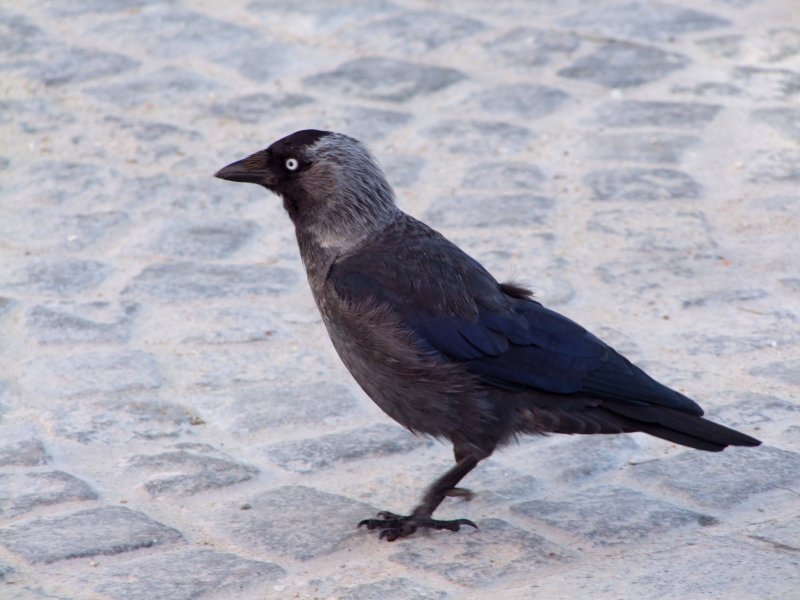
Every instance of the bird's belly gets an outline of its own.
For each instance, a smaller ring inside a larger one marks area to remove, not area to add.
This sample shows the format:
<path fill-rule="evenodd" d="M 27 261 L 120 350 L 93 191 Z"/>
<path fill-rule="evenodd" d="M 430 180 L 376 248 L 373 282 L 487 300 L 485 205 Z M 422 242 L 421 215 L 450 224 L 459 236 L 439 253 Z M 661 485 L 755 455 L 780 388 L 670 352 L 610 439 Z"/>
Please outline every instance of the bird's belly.
<path fill-rule="evenodd" d="M 488 409 L 480 394 L 462 367 L 424 354 L 419 349 L 410 332 L 403 330 L 391 316 L 379 311 L 353 310 L 343 306 L 334 307 L 320 306 L 322 316 L 335 349 L 342 361 L 361 388 L 386 414 L 411 431 L 451 439 L 470 422 L 480 420 L 489 415 L 477 415 L 476 411 Z"/>

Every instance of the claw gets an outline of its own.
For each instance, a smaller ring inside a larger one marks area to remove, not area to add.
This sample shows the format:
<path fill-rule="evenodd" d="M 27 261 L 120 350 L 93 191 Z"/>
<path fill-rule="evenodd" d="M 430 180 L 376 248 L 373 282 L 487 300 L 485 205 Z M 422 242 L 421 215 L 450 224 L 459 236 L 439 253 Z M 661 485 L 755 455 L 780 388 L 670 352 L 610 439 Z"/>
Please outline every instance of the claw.
<path fill-rule="evenodd" d="M 477 525 L 469 519 L 439 520 L 409 516 L 402 516 L 386 511 L 382 511 L 377 514 L 377 519 L 366 519 L 359 522 L 358 527 L 366 526 L 368 530 L 380 529 L 379 538 L 389 541 L 394 541 L 401 537 L 406 537 L 416 532 L 418 528 L 427 528 L 437 530 L 459 531 L 461 527 L 467 525 L 477 529 Z"/>
<path fill-rule="evenodd" d="M 468 525 L 476 529 L 479 529 L 477 525 L 473 522 L 471 520 L 462 518 L 463 519 L 458 519 L 446 521 L 432 520 L 433 525 L 430 526 L 435 529 L 446 529 L 454 532 L 458 531 L 462 525 Z"/>

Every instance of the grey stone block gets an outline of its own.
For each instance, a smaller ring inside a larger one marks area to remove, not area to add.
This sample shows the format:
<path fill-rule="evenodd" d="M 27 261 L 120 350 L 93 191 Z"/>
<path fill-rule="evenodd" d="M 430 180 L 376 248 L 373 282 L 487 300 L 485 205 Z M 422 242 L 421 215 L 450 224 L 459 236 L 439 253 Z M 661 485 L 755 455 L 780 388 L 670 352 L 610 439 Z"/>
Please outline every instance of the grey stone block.
<path fill-rule="evenodd" d="M 751 181 L 758 183 L 767 183 L 774 182 L 795 184 L 800 182 L 800 151 L 793 148 L 788 148 L 777 150 L 760 152 L 755 156 L 753 161 Z"/>
<path fill-rule="evenodd" d="M 580 38 L 572 33 L 553 30 L 525 27 L 519 27 L 484 45 L 489 55 L 494 56 L 511 65 L 522 67 L 540 67 L 570 56 L 580 47 Z"/>
<path fill-rule="evenodd" d="M 758 99 L 789 100 L 800 91 L 800 72 L 786 69 L 766 68 L 751 66 L 742 66 L 733 68 L 730 79 L 732 85 Z"/>
<path fill-rule="evenodd" d="M 681 307 L 685 309 L 689 308 L 729 304 L 734 303 L 743 303 L 765 298 L 770 295 L 767 290 L 754 288 L 748 289 L 722 289 L 708 293 L 702 296 L 687 299 L 682 302 Z"/>
<path fill-rule="evenodd" d="M 175 6 L 161 5 L 153 5 L 142 9 L 117 20 L 105 21 L 90 32 L 100 39 L 111 39 L 122 45 L 140 45 L 144 52 L 163 58 L 183 57 L 188 54 L 203 56 L 211 56 L 227 51 L 232 47 L 240 48 L 244 45 L 258 42 L 261 37 L 257 31 L 208 17 L 202 14 Z M 141 44 L 142 36 L 146 36 L 148 44 Z"/>
<path fill-rule="evenodd" d="M 21 15 L 2 9 L 0 13 L 0 53 L 7 57 L 28 54 L 36 51 L 49 43 L 48 37 L 41 28 L 37 27 L 31 20 Z"/>
<path fill-rule="evenodd" d="M 192 495 L 207 490 L 225 487 L 251 479 L 258 473 L 258 469 L 230 459 L 194 453 L 183 450 L 176 450 L 153 455 L 136 455 L 129 460 L 129 467 L 135 471 L 149 471 L 155 475 L 143 484 L 145 489 L 152 497 L 171 497 Z"/>
<path fill-rule="evenodd" d="M 389 154 L 382 158 L 381 163 L 388 180 L 393 187 L 409 187 L 416 183 L 427 162 L 424 158 L 418 156 L 408 155 L 393 155 Z"/>
<path fill-rule="evenodd" d="M 0 560 L 0 583 L 5 583 L 16 571 L 14 566 L 4 561 Z"/>
<path fill-rule="evenodd" d="M 592 232 L 616 237 L 630 247 L 649 254 L 680 253 L 708 253 L 717 251 L 717 243 L 712 236 L 712 229 L 706 214 L 700 211 L 677 208 L 667 205 L 663 205 L 641 209 L 633 208 L 601 210 L 592 214 L 587 223 L 587 229 Z"/>
<path fill-rule="evenodd" d="M 26 513 L 42 506 L 49 506 L 68 502 L 79 501 L 96 500 L 98 496 L 87 483 L 70 474 L 60 471 L 49 471 L 47 472 L 12 473 L 0 473 L 0 515 L 6 518 Z"/>
<path fill-rule="evenodd" d="M 481 586 L 504 577 L 512 578 L 528 574 L 539 566 L 562 562 L 570 556 L 567 551 L 538 535 L 518 528 L 500 519 L 484 519 L 479 522 L 480 530 L 476 531 L 468 527 L 456 533 L 444 532 L 434 532 L 428 539 L 420 538 L 397 542 L 401 551 L 391 555 L 390 559 L 412 569 L 420 569 L 434 573 L 453 583 L 467 587 Z M 502 554 L 492 550 L 499 544 L 506 550 Z"/>
<path fill-rule="evenodd" d="M 586 31 L 602 36 L 641 39 L 647 41 L 669 41 L 673 38 L 684 34 L 710 30 L 731 25 L 730 21 L 709 13 L 698 11 L 672 4 L 647 1 L 636 1 L 607 6 L 595 6 L 558 21 L 563 26 Z"/>
<path fill-rule="evenodd" d="M 154 389 L 161 385 L 162 380 L 157 363 L 151 354 L 141 351 L 120 351 L 118 352 L 91 352 L 54 357 L 44 357 L 32 360 L 25 364 L 21 380 L 22 386 L 32 392 L 54 396 L 72 397 L 86 394 L 127 392 Z"/>
<path fill-rule="evenodd" d="M 209 113 L 214 116 L 228 118 L 242 123 L 251 124 L 273 120 L 279 115 L 298 109 L 314 102 L 313 98 L 307 95 L 293 94 L 272 95 L 263 93 L 257 93 L 235 97 L 225 102 L 215 103 L 210 106 Z"/>
<path fill-rule="evenodd" d="M 193 426 L 202 422 L 200 417 L 182 405 L 148 398 L 129 398 L 127 399 L 105 401 L 76 408 L 70 405 L 54 411 L 55 431 L 58 435 L 84 443 L 101 443 L 115 445 L 127 440 L 137 439 L 152 440 L 167 438 L 175 438 L 190 432 Z"/>
<path fill-rule="evenodd" d="M 793 27 L 779 27 L 781 28 L 770 29 L 765 36 L 765 46 L 766 46 L 764 58 L 767 62 L 778 62 L 783 61 L 789 58 L 793 58 L 800 54 L 800 29 Z"/>
<path fill-rule="evenodd" d="M 9 238 L 18 238 L 20 244 L 40 245 L 44 248 L 51 248 L 55 250 L 83 250 L 114 233 L 120 233 L 119 229 L 130 224 L 129 214 L 122 211 L 100 211 L 80 214 L 56 215 L 50 210 L 33 209 L 20 214 L 20 221 L 37 223 L 39 228 L 34 232 L 26 231 L 27 236 L 23 242 L 22 235 L 24 227 L 20 222 L 17 232 L 10 232 Z"/>
<path fill-rule="evenodd" d="M 201 309 L 191 308 L 188 314 L 181 312 L 180 316 L 186 314 L 186 318 L 191 318 L 192 324 L 189 334 L 185 331 L 167 332 L 178 335 L 182 344 L 233 344 L 268 341 L 283 334 L 283 324 L 279 322 L 277 317 L 268 312 L 261 306 L 229 306 L 231 307 Z"/>
<path fill-rule="evenodd" d="M 230 394 L 230 391 L 251 384 L 262 384 L 276 380 L 276 376 L 304 380 L 310 373 L 315 380 L 321 376 L 330 375 L 328 368 L 320 368 L 332 358 L 326 354 L 307 353 L 305 344 L 298 343 L 297 352 L 289 342 L 283 343 L 278 342 L 270 345 L 258 344 L 217 345 L 213 348 L 196 348 L 173 357 L 171 368 L 173 385 L 180 389 L 191 389 L 208 392 L 220 390 L 222 394 Z M 322 330 L 314 328 L 314 333 L 324 335 Z M 210 405 L 208 409 L 214 414 L 218 410 Z M 291 353 L 287 353 L 286 347 L 292 347 Z"/>
<path fill-rule="evenodd" d="M 786 69 L 774 68 L 766 68 L 758 66 L 738 66 L 731 69 L 726 80 L 705 81 L 692 85 L 677 85 L 672 88 L 671 93 L 687 93 L 700 96 L 709 95 L 714 95 L 747 98 L 759 101 L 789 101 L 800 89 L 800 72 Z"/>
<path fill-rule="evenodd" d="M 744 90 L 740 87 L 731 83 L 710 81 L 688 86 L 679 84 L 672 87 L 671 94 L 692 94 L 703 97 L 708 96 L 739 97 L 745 95 Z"/>
<path fill-rule="evenodd" d="M 121 600 L 136 598 L 152 600 L 193 600 L 209 596 L 239 598 L 250 588 L 257 585 L 265 586 L 278 581 L 287 575 L 285 570 L 274 563 L 249 560 L 233 554 L 200 549 L 167 552 L 159 555 L 112 566 L 102 570 L 102 577 L 96 577 L 87 582 L 94 590 L 111 598 Z"/>
<path fill-rule="evenodd" d="M 702 355 L 723 356 L 760 350 L 773 350 L 777 348 L 786 348 L 800 344 L 800 333 L 784 327 L 784 330 L 764 330 L 748 335 L 717 335 L 689 334 L 684 337 L 690 342 L 685 345 L 688 354 L 693 356 Z"/>
<path fill-rule="evenodd" d="M 0 380 L 0 422 L 4 414 L 8 411 L 7 398 L 9 394 L 9 386 L 8 381 Z"/>
<path fill-rule="evenodd" d="M 629 459 L 636 453 L 638 446 L 632 437 L 625 435 L 598 435 L 580 437 L 540 449 L 526 451 L 524 448 L 516 454 L 522 454 L 514 462 L 524 461 L 533 465 L 534 473 L 572 483 L 583 482 L 609 472 L 622 470 L 628 463 Z"/>
<path fill-rule="evenodd" d="M 446 592 L 433 589 L 422 585 L 406 578 L 398 577 L 351 586 L 341 587 L 334 592 L 335 597 L 346 598 L 350 600 L 442 600 L 448 596 Z"/>
<path fill-rule="evenodd" d="M 536 189 L 546 178 L 539 168 L 529 163 L 510 162 L 479 162 L 467 170 L 461 184 L 463 188 L 470 189 L 495 190 L 527 190 Z"/>
<path fill-rule="evenodd" d="M 675 506 L 630 489 L 621 487 L 604 486 L 591 488 L 553 500 L 531 500 L 511 506 L 512 511 L 544 522 L 548 524 L 585 537 L 593 543 L 601 546 L 627 544 L 674 529 L 691 525 L 709 526 L 718 523 L 713 517 Z"/>
<path fill-rule="evenodd" d="M 243 46 L 237 41 L 231 44 L 229 48 L 213 54 L 212 58 L 216 63 L 235 70 L 241 75 L 257 82 L 266 82 L 275 80 L 283 74 L 288 73 L 299 66 L 303 66 L 303 58 L 294 56 L 304 50 L 301 46 L 297 48 L 297 52 L 287 53 L 285 43 L 254 43 Z"/>
<path fill-rule="evenodd" d="M 758 367 L 754 367 L 749 370 L 750 374 L 771 378 L 795 386 L 800 386 L 800 360 L 788 360 L 784 362 L 772 362 L 767 365 Z"/>
<path fill-rule="evenodd" d="M 269 460 L 287 470 L 299 473 L 309 473 L 336 464 L 344 463 L 365 458 L 411 452 L 418 448 L 432 445 L 430 440 L 414 436 L 399 426 L 387 424 L 378 424 L 370 426 L 337 433 L 326 434 L 313 438 L 278 443 L 266 447 L 264 451 Z"/>
<path fill-rule="evenodd" d="M 278 555 L 304 561 L 329 554 L 340 548 L 349 540 L 361 535 L 355 528 L 359 521 L 375 513 L 375 509 L 346 497 L 323 492 L 303 486 L 283 486 L 263 493 L 248 501 L 251 508 L 245 511 L 239 511 L 226 521 L 230 523 L 230 529 L 227 533 L 239 543 Z"/>
<path fill-rule="evenodd" d="M 175 0 L 83 0 L 79 3 L 72 2 L 71 0 L 54 0 L 48 3 L 47 8 L 51 13 L 58 16 L 69 17 L 83 15 L 91 13 L 98 13 L 100 14 L 133 10 L 152 4 L 173 4 Z"/>
<path fill-rule="evenodd" d="M 629 585 L 644 597 L 656 600 L 673 600 L 677 598 L 731 598 L 740 597 L 755 600 L 782 600 L 800 586 L 800 562 L 793 551 L 787 552 L 774 547 L 766 549 L 757 542 L 744 540 L 738 537 L 712 537 L 709 543 L 682 544 L 680 552 L 665 552 L 655 551 L 648 554 L 648 562 L 644 572 L 631 578 Z M 614 570 L 615 584 L 619 579 Z"/>
<path fill-rule="evenodd" d="M 0 317 L 4 316 L 8 312 L 16 305 L 16 301 L 10 298 L 0 297 Z"/>
<path fill-rule="evenodd" d="M 696 129 L 704 126 L 711 122 L 722 109 L 721 105 L 689 102 L 674 102 L 631 100 L 618 100 L 602 104 L 595 112 L 595 121 L 607 127 L 660 127 L 682 129 Z"/>
<path fill-rule="evenodd" d="M 320 30 L 333 29 L 346 25 L 352 28 L 352 23 L 362 23 L 366 21 L 398 9 L 397 5 L 387 0 L 365 0 L 344 6 L 339 3 L 328 0 L 307 0 L 304 4 L 289 3 L 278 0 L 256 0 L 248 4 L 248 8 L 254 15 L 263 14 L 265 18 L 271 21 L 276 18 L 287 19 L 300 17 L 311 20 L 315 28 Z"/>
<path fill-rule="evenodd" d="M 790 108 L 770 108 L 756 110 L 752 112 L 752 117 L 767 124 L 779 133 L 796 142 L 800 142 L 800 109 Z"/>
<path fill-rule="evenodd" d="M 36 207 L 26 208 L 8 215 L 0 227 L 0 234 L 10 244 L 19 248 L 27 248 L 31 253 L 60 255 L 78 250 L 84 250 L 104 238 L 109 239 L 111 233 L 122 234 L 120 230 L 131 223 L 127 213 L 122 211 L 99 211 L 80 214 L 65 214 L 50 207 L 44 209 Z M 37 227 L 32 231 L 25 225 L 36 222 Z M 112 182 L 108 187 L 114 187 Z"/>
<path fill-rule="evenodd" d="M 763 59 L 767 62 L 780 62 L 797 56 L 800 52 L 800 29 L 793 27 L 781 27 L 768 30 L 759 41 L 761 42 Z"/>
<path fill-rule="evenodd" d="M 614 88 L 626 88 L 653 82 L 687 66 L 690 60 L 682 54 L 667 52 L 655 47 L 613 41 L 605 44 L 593 53 L 577 60 L 573 64 L 558 71 L 558 75 L 568 78 L 588 81 Z"/>
<path fill-rule="evenodd" d="M 190 102 L 197 102 L 197 96 L 210 91 L 219 89 L 220 85 L 216 81 L 193 72 L 173 67 L 165 67 L 158 70 L 135 77 L 128 78 L 123 82 L 91 87 L 86 90 L 88 94 L 105 102 L 124 108 L 131 108 L 151 102 L 159 104 L 185 101 Z"/>
<path fill-rule="evenodd" d="M 45 587 L 34 584 L 29 586 L 21 582 L 25 581 L 20 577 L 16 577 L 7 583 L 14 584 L 14 600 L 76 600 L 76 595 L 66 595 Z"/>
<path fill-rule="evenodd" d="M 94 164 L 65 161 L 46 160 L 33 163 L 27 170 L 27 175 L 12 191 L 39 204 L 52 205 L 81 205 L 79 210 L 85 211 L 87 206 L 94 202 L 97 198 L 108 194 L 109 180 L 117 180 L 123 178 L 120 173 Z"/>
<path fill-rule="evenodd" d="M 254 431 L 292 425 L 302 425 L 323 424 L 355 413 L 359 410 L 360 403 L 350 388 L 337 384 L 326 382 L 292 385 L 270 385 L 251 388 L 238 393 L 237 398 L 231 409 L 232 414 L 240 415 L 236 422 L 235 430 Z"/>
<path fill-rule="evenodd" d="M 759 0 L 716 0 L 718 3 L 727 5 L 736 8 L 743 8 L 748 6 Z"/>
<path fill-rule="evenodd" d="M 46 132 L 51 133 L 75 122 L 75 115 L 65 110 L 63 106 L 47 98 L 27 98 L 23 100 L 0 100 L 0 123 L 15 123 L 23 133 L 29 134 Z M 5 159 L 3 169 L 8 168 L 9 160 Z"/>
<path fill-rule="evenodd" d="M 339 118 L 335 118 L 331 125 L 332 129 L 347 134 L 368 144 L 382 139 L 412 122 L 413 118 L 411 114 L 404 112 L 386 110 L 363 107 L 347 107 Z"/>
<path fill-rule="evenodd" d="M 249 242 L 260 230 L 258 224 L 253 221 L 238 219 L 212 221 L 210 220 L 195 221 L 177 220 L 170 223 L 159 235 L 154 245 L 156 251 L 162 254 L 183 257 L 206 259 L 217 259 L 226 258 L 232 255 Z"/>
<path fill-rule="evenodd" d="M 525 83 L 493 86 L 489 89 L 477 93 L 469 98 L 468 103 L 472 104 L 489 114 L 503 114 L 523 120 L 536 119 L 547 115 L 558 109 L 569 98 L 568 94 L 559 89 L 541 85 Z"/>
<path fill-rule="evenodd" d="M 796 553 L 800 553 L 800 519 L 796 518 L 788 519 L 771 519 L 764 523 L 748 528 L 747 535 L 751 538 L 771 544 L 777 551 L 786 551 Z"/>
<path fill-rule="evenodd" d="M 79 303 L 63 301 L 65 302 L 37 305 L 28 310 L 26 317 L 26 326 L 36 340 L 45 344 L 106 343 L 124 343 L 129 340 L 133 321 L 139 309 L 139 305 L 132 303 L 117 303 L 101 302 Z"/>
<path fill-rule="evenodd" d="M 800 482 L 800 454 L 770 447 L 753 448 L 730 448 L 720 454 L 712 454 L 689 451 L 670 458 L 643 463 L 630 472 L 638 479 L 674 493 L 680 494 L 701 505 L 713 507 L 732 507 L 761 493 L 794 485 Z"/>
<path fill-rule="evenodd" d="M 697 273 L 695 265 L 684 257 L 676 256 L 660 256 L 656 255 L 649 257 L 647 262 L 643 262 L 640 253 L 634 253 L 620 260 L 605 262 L 595 268 L 595 272 L 602 282 L 613 285 L 617 287 L 617 293 L 626 293 L 619 289 L 622 282 L 627 282 L 628 291 L 641 299 L 643 293 L 651 293 L 656 290 L 661 290 L 674 284 L 674 278 L 686 280 L 695 278 Z M 659 298 L 663 292 L 659 291 Z"/>
<path fill-rule="evenodd" d="M 114 555 L 139 549 L 180 541 L 182 537 L 178 531 L 152 520 L 144 514 L 124 507 L 109 506 L 81 511 L 60 517 L 44 518 L 18 524 L 0 529 L 0 544 L 10 552 L 20 555 L 30 563 L 50 563 L 62 560 L 90 557 L 101 555 Z"/>
<path fill-rule="evenodd" d="M 47 86 L 55 86 L 90 81 L 125 72 L 139 66 L 138 62 L 125 55 L 86 48 L 69 48 L 55 47 L 47 53 L 52 55 L 41 61 L 36 60 L 17 63 L 11 66 L 24 69 L 27 78 L 38 81 Z"/>
<path fill-rule="evenodd" d="M 176 211 L 198 212 L 201 214 L 210 209 L 217 209 L 222 213 L 234 214 L 257 199 L 263 201 L 265 192 L 254 187 L 248 188 L 252 193 L 248 194 L 246 188 L 243 195 L 232 195 L 228 186 L 223 181 L 214 179 L 211 174 L 222 159 L 217 159 L 207 172 L 208 177 L 198 177 L 196 173 L 197 166 L 192 167 L 190 176 L 185 178 L 174 174 L 168 176 L 163 173 L 151 176 L 132 176 L 126 179 L 120 193 L 125 202 L 135 206 L 147 205 L 152 215 L 159 215 L 165 218 L 176 216 Z M 224 160 L 231 160 L 230 156 L 226 155 Z M 265 223 L 261 221 L 260 226 L 265 227 Z M 272 199 L 278 205 L 278 199 Z"/>
<path fill-rule="evenodd" d="M 354 34 L 361 44 L 386 46 L 390 49 L 403 52 L 426 52 L 457 41 L 465 39 L 485 30 L 487 26 L 479 20 L 451 13 L 431 10 L 410 10 L 381 19 L 367 23 Z"/>
<path fill-rule="evenodd" d="M 800 278 L 796 277 L 788 277 L 779 279 L 779 283 L 783 286 L 789 290 L 796 292 L 800 292 Z M 2 311 L 1 307 L 0 311 Z"/>
<path fill-rule="evenodd" d="M 526 471 L 516 470 L 490 459 L 480 463 L 479 467 L 472 471 L 459 485 L 471 490 L 475 495 L 470 502 L 470 506 L 489 505 L 505 505 L 512 501 L 517 502 L 525 499 L 537 493 L 543 485 Z M 450 512 L 458 512 L 460 507 L 464 506 L 460 500 L 448 501 Z M 440 468 L 443 474 L 449 465 Z M 504 461 L 508 460 L 504 452 L 503 457 Z"/>
<path fill-rule="evenodd" d="M 601 160 L 652 163 L 675 164 L 681 161 L 685 152 L 699 144 L 701 140 L 695 136 L 658 133 L 626 133 L 624 134 L 601 135 L 593 138 L 591 144 L 592 148 L 591 155 Z"/>
<path fill-rule="evenodd" d="M 698 198 L 702 192 L 701 186 L 691 177 L 683 172 L 672 169 L 619 168 L 593 171 L 584 176 L 583 181 L 593 192 L 592 200 L 605 201 L 630 200 L 635 201 L 656 201 L 676 199 L 691 199 Z"/>
<path fill-rule="evenodd" d="M 546 223 L 555 206 L 555 201 L 550 198 L 526 194 L 500 195 L 487 194 L 487 197 L 453 197 L 436 200 L 423 218 L 434 226 L 445 227 L 489 227 L 512 226 L 527 227 Z"/>
<path fill-rule="evenodd" d="M 9 466 L 35 466 L 47 464 L 50 458 L 41 441 L 33 432 L 23 428 L 2 427 L 0 431 L 0 467 Z"/>
<path fill-rule="evenodd" d="M 431 66 L 393 59 L 374 57 L 361 57 L 347 62 L 332 71 L 304 78 L 304 83 L 310 87 L 342 94 L 348 96 L 352 95 L 379 100 L 402 102 L 418 96 L 431 94 L 466 79 L 463 73 L 454 69 Z"/>
<path fill-rule="evenodd" d="M 289 269 L 258 264 L 240 265 L 207 264 L 190 262 L 180 262 L 149 265 L 124 289 L 123 294 L 134 296 L 142 296 L 167 300 L 189 300 L 209 298 L 221 298 L 248 295 L 262 295 L 284 292 L 296 285 L 299 279 L 297 272 Z"/>
<path fill-rule="evenodd" d="M 737 57 L 740 53 L 741 47 L 746 37 L 739 34 L 726 34 L 702 39 L 694 43 L 698 46 L 716 58 L 724 58 L 728 59 Z"/>
<path fill-rule="evenodd" d="M 104 122 L 111 125 L 118 130 L 128 132 L 136 139 L 142 142 L 149 142 L 160 141 L 166 138 L 177 138 L 183 141 L 200 141 L 204 137 L 200 132 L 179 127 L 173 124 L 157 121 L 123 118 L 112 115 L 109 115 L 104 118 Z"/>
<path fill-rule="evenodd" d="M 57 295 L 61 296 L 73 294 L 97 287 L 112 273 L 113 269 L 109 264 L 94 260 L 75 258 L 50 258 L 37 260 L 28 265 L 20 281 L 13 283 L 14 287 L 19 287 L 37 292 Z"/>
<path fill-rule="evenodd" d="M 444 148 L 455 154 L 472 154 L 484 157 L 516 153 L 524 149 L 534 139 L 534 134 L 527 128 L 505 122 L 495 121 L 472 121 L 446 120 L 435 125 L 426 131 L 424 135 L 429 139 L 436 141 L 440 148 Z"/>
<path fill-rule="evenodd" d="M 749 392 L 747 393 L 728 393 L 723 395 L 727 398 L 733 395 L 741 399 L 713 411 L 713 418 L 729 426 L 746 431 L 758 431 L 761 425 L 768 423 L 779 423 L 788 427 L 793 423 L 800 423 L 800 403 L 770 395 Z"/>

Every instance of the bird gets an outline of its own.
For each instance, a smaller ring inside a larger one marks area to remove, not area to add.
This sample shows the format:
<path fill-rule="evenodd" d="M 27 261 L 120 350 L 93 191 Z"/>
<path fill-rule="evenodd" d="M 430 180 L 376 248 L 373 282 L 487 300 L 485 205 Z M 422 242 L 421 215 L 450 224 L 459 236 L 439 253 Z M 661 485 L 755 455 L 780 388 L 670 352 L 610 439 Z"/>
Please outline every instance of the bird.
<path fill-rule="evenodd" d="M 730 446 L 759 446 L 760 440 L 703 418 L 704 411 L 694 400 L 660 383 L 579 324 L 539 303 L 528 289 L 513 283 L 499 283 L 480 263 L 434 229 L 398 208 L 394 191 L 367 146 L 347 134 L 309 129 L 298 131 L 245 158 L 223 167 L 214 176 L 228 181 L 258 184 L 280 197 L 292 223 L 311 291 L 335 350 L 359 386 L 387 415 L 412 432 L 450 441 L 456 464 L 430 485 L 417 506 L 407 515 L 384 511 L 357 524 L 379 532 L 379 538 L 393 541 L 423 530 L 456 530 L 477 524 L 467 519 L 433 519 L 436 510 L 447 496 L 471 498 L 473 493 L 457 484 L 496 449 L 526 434 L 613 434 L 641 432 L 690 448 L 715 452 Z"/>

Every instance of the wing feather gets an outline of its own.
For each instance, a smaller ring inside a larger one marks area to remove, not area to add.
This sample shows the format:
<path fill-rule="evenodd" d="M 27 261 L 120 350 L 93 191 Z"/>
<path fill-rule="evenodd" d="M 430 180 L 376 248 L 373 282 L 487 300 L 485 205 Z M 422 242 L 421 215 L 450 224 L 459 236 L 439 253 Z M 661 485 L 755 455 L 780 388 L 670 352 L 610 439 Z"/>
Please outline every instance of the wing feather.
<path fill-rule="evenodd" d="M 657 382 L 580 325 L 527 297 L 521 288 L 508 284 L 500 284 L 477 262 L 430 228 L 416 222 L 410 231 L 394 231 L 362 251 L 335 264 L 328 276 L 340 297 L 355 303 L 368 299 L 387 305 L 416 337 L 424 350 L 439 354 L 443 359 L 462 363 L 486 385 L 509 391 L 521 391 L 531 388 L 562 395 L 583 395 L 635 405 L 653 404 L 696 415 L 703 415 L 700 407 L 690 399 Z M 420 264 L 419 256 L 425 256 L 425 264 Z"/>

